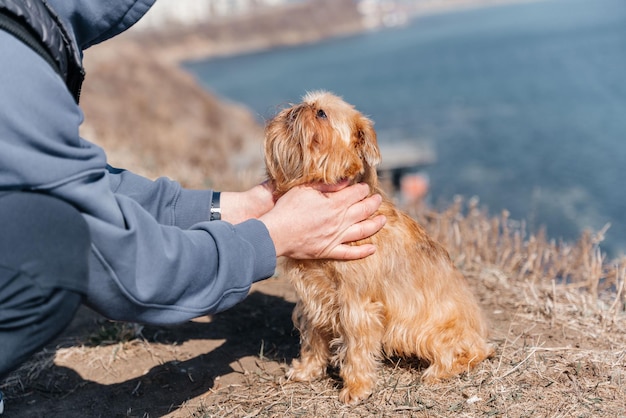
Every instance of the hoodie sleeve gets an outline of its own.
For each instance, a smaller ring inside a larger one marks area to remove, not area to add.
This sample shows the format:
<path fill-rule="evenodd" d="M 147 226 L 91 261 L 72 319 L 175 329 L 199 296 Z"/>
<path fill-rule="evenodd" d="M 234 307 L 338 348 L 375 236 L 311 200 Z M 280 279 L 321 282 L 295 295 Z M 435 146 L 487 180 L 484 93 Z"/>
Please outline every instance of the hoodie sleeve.
<path fill-rule="evenodd" d="M 43 59 L 10 35 L 0 31 L 0 53 L 10 65 L 5 65 L 0 73 L 0 189 L 20 189 L 50 194 L 69 202 L 80 210 L 90 226 L 92 245 L 89 276 L 87 280 L 87 303 L 109 318 L 161 324 L 180 322 L 202 315 L 224 310 L 246 297 L 252 282 L 272 276 L 277 256 L 269 234 L 262 222 L 253 219 L 237 225 L 206 221 L 210 191 L 183 190 L 178 183 L 164 180 L 150 181 L 130 173 L 113 173 L 109 171 L 104 153 L 99 147 L 80 138 L 78 131 L 83 116 L 61 79 Z"/>
<path fill-rule="evenodd" d="M 116 193 L 128 196 L 136 201 L 160 223 L 166 225 L 172 225 L 187 229 L 196 223 L 209 220 L 209 209 L 213 191 L 209 190 L 194 190 L 182 188 L 179 183 L 163 177 L 153 181 L 129 171 L 108 166 L 109 177 L 112 190 Z"/>

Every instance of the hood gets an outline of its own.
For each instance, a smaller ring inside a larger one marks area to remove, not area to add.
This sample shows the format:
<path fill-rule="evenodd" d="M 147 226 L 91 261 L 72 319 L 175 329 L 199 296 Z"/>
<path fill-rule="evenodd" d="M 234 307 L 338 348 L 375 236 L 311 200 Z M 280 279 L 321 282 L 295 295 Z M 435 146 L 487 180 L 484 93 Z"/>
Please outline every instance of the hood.
<path fill-rule="evenodd" d="M 91 46 L 114 36 L 129 28 L 143 16 L 156 0 L 47 0 L 48 4 L 52 7 L 64 22 L 68 29 L 72 31 L 80 50 L 84 50 Z"/>

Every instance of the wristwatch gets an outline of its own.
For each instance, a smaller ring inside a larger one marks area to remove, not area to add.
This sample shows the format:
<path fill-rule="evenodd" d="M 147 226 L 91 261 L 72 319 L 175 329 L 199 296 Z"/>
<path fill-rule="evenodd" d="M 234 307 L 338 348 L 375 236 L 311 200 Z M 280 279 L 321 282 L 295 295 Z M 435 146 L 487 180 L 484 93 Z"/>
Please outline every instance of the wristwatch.
<path fill-rule="evenodd" d="M 221 194 L 220 192 L 216 191 L 214 191 L 212 195 L 210 210 L 210 221 L 219 220 L 221 220 L 220 193 Z"/>

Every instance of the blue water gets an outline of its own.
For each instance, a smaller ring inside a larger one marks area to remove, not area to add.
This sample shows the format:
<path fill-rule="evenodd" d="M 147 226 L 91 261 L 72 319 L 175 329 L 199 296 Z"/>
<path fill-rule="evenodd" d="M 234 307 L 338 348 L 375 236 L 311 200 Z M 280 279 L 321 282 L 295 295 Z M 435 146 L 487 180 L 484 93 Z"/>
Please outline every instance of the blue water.
<path fill-rule="evenodd" d="M 185 64 L 211 92 L 249 106 L 262 120 L 271 117 L 284 103 L 297 102 L 306 90 L 322 89 L 333 90 L 375 121 L 380 142 L 410 139 L 430 144 L 437 154 L 437 162 L 428 168 L 431 185 L 430 201 L 439 207 L 450 203 L 455 195 L 477 196 L 493 215 L 507 208 L 514 219 L 526 219 L 532 232 L 544 225 L 550 237 L 575 240 L 583 229 L 599 230 L 608 222 L 612 223 L 602 248 L 614 256 L 626 253 L 626 195 L 624 191 L 626 154 L 626 0 L 547 0 L 538 2 L 500 6 L 422 17 L 407 26 L 309 45 Z"/>

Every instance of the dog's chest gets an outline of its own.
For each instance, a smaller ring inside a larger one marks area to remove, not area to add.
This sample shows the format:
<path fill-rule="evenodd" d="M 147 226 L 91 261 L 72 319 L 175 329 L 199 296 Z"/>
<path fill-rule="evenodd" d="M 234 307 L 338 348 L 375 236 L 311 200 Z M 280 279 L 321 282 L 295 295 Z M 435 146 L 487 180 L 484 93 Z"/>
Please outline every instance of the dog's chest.
<path fill-rule="evenodd" d="M 317 262 L 297 262 L 293 263 L 287 263 L 284 271 L 287 276 L 294 287 L 300 299 L 322 299 L 328 302 L 337 292 L 338 284 L 336 278 L 336 271 L 329 263 Z"/>
<path fill-rule="evenodd" d="M 287 260 L 282 269 L 283 273 L 294 287 L 300 304 L 307 316 L 311 315 L 318 316 L 322 311 L 326 313 L 322 316 L 333 316 L 339 309 L 340 302 L 339 297 L 339 284 L 336 276 L 336 272 L 331 263 L 327 262 Z"/>

